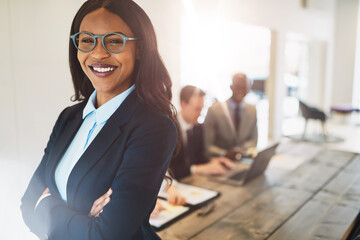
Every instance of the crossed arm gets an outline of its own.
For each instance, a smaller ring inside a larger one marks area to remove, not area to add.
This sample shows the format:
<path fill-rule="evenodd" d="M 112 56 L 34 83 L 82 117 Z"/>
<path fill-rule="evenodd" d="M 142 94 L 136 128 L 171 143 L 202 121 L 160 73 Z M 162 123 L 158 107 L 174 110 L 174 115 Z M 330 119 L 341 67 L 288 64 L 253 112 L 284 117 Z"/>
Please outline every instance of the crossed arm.
<path fill-rule="evenodd" d="M 123 240 L 132 238 L 141 225 L 149 216 L 155 204 L 156 197 L 176 143 L 176 130 L 170 119 L 164 121 L 160 121 L 154 126 L 144 126 L 136 129 L 129 140 L 127 149 L 124 153 L 123 161 L 114 179 L 110 190 L 95 201 L 89 213 L 85 214 L 71 208 L 61 199 L 53 195 L 44 198 L 34 210 L 37 201 L 41 195 L 48 192 L 45 180 L 45 167 L 48 160 L 48 154 L 51 150 L 57 131 L 53 131 L 43 158 L 33 177 L 23 198 L 21 208 L 25 222 L 33 232 L 41 238 L 47 233 L 55 239 L 81 240 L 96 239 L 117 239 L 120 235 Z M 62 124 L 58 121 L 54 129 Z M 106 203 L 106 199 L 111 200 Z"/>

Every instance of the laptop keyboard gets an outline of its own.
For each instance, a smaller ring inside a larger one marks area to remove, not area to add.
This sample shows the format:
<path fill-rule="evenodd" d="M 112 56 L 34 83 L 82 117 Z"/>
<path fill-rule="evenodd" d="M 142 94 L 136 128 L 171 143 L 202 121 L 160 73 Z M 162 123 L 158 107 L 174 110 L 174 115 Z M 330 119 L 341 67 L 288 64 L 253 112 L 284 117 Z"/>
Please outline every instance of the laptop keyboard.
<path fill-rule="evenodd" d="M 242 180 L 247 172 L 248 171 L 241 171 L 231 176 L 229 179 L 236 180 Z"/>

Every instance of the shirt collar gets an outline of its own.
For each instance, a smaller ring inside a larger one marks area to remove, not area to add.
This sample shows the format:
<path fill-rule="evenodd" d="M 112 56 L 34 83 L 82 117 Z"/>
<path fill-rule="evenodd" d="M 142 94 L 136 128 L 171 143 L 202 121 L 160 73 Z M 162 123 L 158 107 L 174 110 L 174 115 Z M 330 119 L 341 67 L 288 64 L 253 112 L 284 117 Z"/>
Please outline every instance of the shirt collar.
<path fill-rule="evenodd" d="M 133 84 L 130 88 L 114 97 L 108 101 L 100 107 L 96 109 L 95 107 L 96 99 L 96 90 L 92 93 L 83 111 L 83 119 L 84 119 L 93 112 L 95 115 L 95 120 L 97 124 L 100 124 L 106 122 L 110 117 L 122 103 L 131 92 L 135 89 L 135 85 Z"/>
<path fill-rule="evenodd" d="M 181 129 L 186 132 L 187 130 L 192 128 L 195 125 L 187 123 L 182 116 L 182 114 L 183 113 L 179 112 L 178 117 L 178 119 Z"/>
<path fill-rule="evenodd" d="M 235 110 L 237 103 L 235 102 L 230 98 L 229 101 L 229 105 L 231 110 Z M 240 111 L 244 108 L 244 104 L 245 103 L 241 102 L 239 104 Z"/>

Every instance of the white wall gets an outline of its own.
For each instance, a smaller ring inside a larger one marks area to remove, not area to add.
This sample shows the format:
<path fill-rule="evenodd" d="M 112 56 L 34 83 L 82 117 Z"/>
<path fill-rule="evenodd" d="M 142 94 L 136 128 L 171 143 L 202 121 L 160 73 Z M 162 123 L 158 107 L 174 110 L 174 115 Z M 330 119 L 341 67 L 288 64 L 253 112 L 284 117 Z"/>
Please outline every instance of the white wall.
<path fill-rule="evenodd" d="M 328 49 L 327 46 L 327 42 L 314 40 L 309 42 L 309 78 L 306 90 L 307 90 L 307 99 L 302 99 L 308 103 L 321 108 L 327 108 L 325 104 L 326 101 L 329 102 L 329 99 L 327 99 L 325 94 L 326 90 L 326 85 L 332 83 L 329 81 L 325 81 L 327 80 L 326 73 L 326 69 L 327 63 L 329 59 L 326 54 Z"/>
<path fill-rule="evenodd" d="M 328 40 L 332 38 L 333 18 L 335 4 L 335 0 L 310 0 L 307 9 L 301 7 L 301 1 L 293 0 L 274 0 L 270 1 L 266 0 L 229 0 L 225 1 L 219 0 L 194 0 L 195 9 L 201 14 L 207 16 L 214 16 L 231 20 L 239 21 L 239 22 L 263 26 L 278 31 L 290 31 L 303 34 L 318 39 Z"/>
<path fill-rule="evenodd" d="M 354 75 L 354 80 L 353 95 L 353 99 L 352 103 L 354 107 L 360 108 L 360 93 L 359 95 L 360 89 L 360 4 L 357 5 L 359 5 L 358 9 L 357 24 L 357 30 L 356 45 L 355 56 Z"/>
<path fill-rule="evenodd" d="M 16 104 L 15 99 L 16 94 L 15 83 L 13 79 L 13 68 L 10 42 L 12 41 L 9 14 L 9 1 L 0 1 L 0 28 L 4 35 L 0 39 L 1 50 L 0 59 L 0 71 L 2 75 L 0 79 L 1 92 L 0 96 L 1 106 L 0 139 L 0 158 L 12 159 L 16 159 L 17 147 L 17 140 L 18 136 L 17 127 Z"/>
<path fill-rule="evenodd" d="M 142 7 L 149 16 L 154 26 L 158 41 L 159 51 L 170 74 L 173 84 L 173 101 L 176 106 L 179 106 L 179 93 L 178 89 L 180 88 L 180 40 L 181 42 L 180 30 L 181 14 L 183 10 L 183 5 L 181 0 L 150 0 L 133 0 Z"/>
<path fill-rule="evenodd" d="M 62 1 L 60 5 L 58 1 L 44 1 L 9 0 L 1 1 L 4 21 L 1 21 L 1 28 L 6 30 L 6 34 L 0 39 L 7 41 L 2 45 L 1 68 L 4 67 L 5 77 L 1 78 L 4 99 L 1 108 L 1 112 L 6 112 L 8 117 L 1 119 L 1 133 L 0 158 L 8 158 L 34 162 L 39 161 L 53 124 L 62 108 L 70 104 L 69 100 L 72 93 L 72 86 L 68 69 L 67 48 L 69 29 L 72 18 L 76 10 L 80 5 L 80 1 Z"/>
<path fill-rule="evenodd" d="M 357 25 L 358 20 L 359 0 L 338 0 L 336 10 L 336 22 L 334 55 L 333 86 L 331 101 L 332 104 L 348 104 L 352 103 L 352 92 L 354 77 L 355 57 L 356 49 Z"/>

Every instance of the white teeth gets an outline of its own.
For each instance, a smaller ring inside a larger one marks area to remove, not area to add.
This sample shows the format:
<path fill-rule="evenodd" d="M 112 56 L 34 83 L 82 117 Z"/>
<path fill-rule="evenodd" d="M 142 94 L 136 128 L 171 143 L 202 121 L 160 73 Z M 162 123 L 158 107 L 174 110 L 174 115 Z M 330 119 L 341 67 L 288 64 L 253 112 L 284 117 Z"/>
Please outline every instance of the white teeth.
<path fill-rule="evenodd" d="M 101 68 L 93 67 L 94 70 L 98 72 L 107 72 L 112 71 L 115 69 L 113 67 L 103 68 Z"/>

